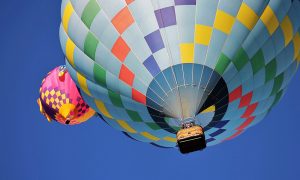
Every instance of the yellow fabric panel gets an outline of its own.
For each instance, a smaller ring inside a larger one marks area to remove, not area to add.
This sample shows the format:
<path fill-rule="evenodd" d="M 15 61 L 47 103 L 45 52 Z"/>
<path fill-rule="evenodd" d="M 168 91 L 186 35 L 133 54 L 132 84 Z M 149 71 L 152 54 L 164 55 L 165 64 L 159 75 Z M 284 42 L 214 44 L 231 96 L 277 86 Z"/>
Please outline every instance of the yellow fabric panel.
<path fill-rule="evenodd" d="M 74 9 L 71 3 L 72 2 L 68 2 L 65 8 L 63 16 L 62 21 L 63 26 L 66 32 L 68 32 L 68 27 L 69 21 L 71 16 L 74 11 Z"/>
<path fill-rule="evenodd" d="M 61 92 L 59 91 L 58 91 L 54 94 L 57 96 L 61 96 Z"/>
<path fill-rule="evenodd" d="M 298 32 L 294 37 L 293 41 L 294 45 L 294 59 L 296 59 L 299 54 L 300 48 L 300 35 Z"/>
<path fill-rule="evenodd" d="M 195 28 L 195 42 L 198 44 L 202 44 L 208 46 L 210 42 L 211 37 L 213 28 L 212 27 L 203 25 L 197 24 Z"/>
<path fill-rule="evenodd" d="M 153 141 L 157 141 L 160 140 L 159 138 L 147 132 L 141 132 L 140 134 L 145 137 Z"/>
<path fill-rule="evenodd" d="M 296 59 L 297 63 L 297 69 L 298 69 L 300 61 L 300 51 Z"/>
<path fill-rule="evenodd" d="M 46 89 L 45 96 L 48 96 L 49 95 L 49 91 L 47 90 Z"/>
<path fill-rule="evenodd" d="M 223 11 L 219 10 L 217 10 L 216 16 L 215 20 L 214 25 L 215 28 L 225 33 L 225 34 L 229 34 L 230 33 L 235 20 L 235 18 L 229 14 Z"/>
<path fill-rule="evenodd" d="M 67 103 L 69 104 L 63 104 L 59 109 L 59 114 L 65 118 L 68 118 L 71 112 L 76 108 L 74 104 L 73 104 Z"/>
<path fill-rule="evenodd" d="M 261 19 L 262 23 L 263 22 L 267 29 L 270 35 L 272 35 L 279 26 L 279 22 L 275 14 L 271 8 L 270 6 L 267 6 L 262 15 L 260 19 Z"/>
<path fill-rule="evenodd" d="M 125 132 L 133 133 L 137 133 L 136 130 L 135 130 L 126 123 L 125 121 L 121 120 L 117 120 L 118 124 L 124 129 L 127 131 Z"/>
<path fill-rule="evenodd" d="M 95 115 L 95 111 L 93 109 L 89 108 L 88 112 L 85 113 L 79 117 L 76 118 L 76 120 L 80 122 L 84 122 L 88 120 L 94 116 Z"/>
<path fill-rule="evenodd" d="M 215 112 L 216 109 L 214 105 L 213 105 L 209 107 L 200 113 L 204 113 Z"/>
<path fill-rule="evenodd" d="M 40 99 L 38 99 L 37 102 L 39 106 L 40 113 L 43 113 L 44 111 L 43 107 L 41 103 Z"/>
<path fill-rule="evenodd" d="M 257 14 L 253 11 L 253 9 L 249 7 L 246 3 L 242 3 L 242 4 L 238 13 L 237 18 L 243 25 L 247 27 L 247 29 L 252 30 L 257 22 L 259 18 Z"/>
<path fill-rule="evenodd" d="M 169 136 L 162 138 L 166 141 L 173 142 L 177 142 L 177 139 L 176 138 L 168 137 Z"/>
<path fill-rule="evenodd" d="M 58 103 L 61 101 L 57 98 L 55 98 L 55 102 Z"/>
<path fill-rule="evenodd" d="M 281 26 L 284 36 L 285 44 L 286 47 L 292 39 L 293 37 L 293 26 L 291 22 L 289 17 L 287 15 L 283 20 L 280 26 Z"/>
<path fill-rule="evenodd" d="M 55 90 L 53 88 L 50 92 L 50 94 L 52 97 L 55 93 Z"/>
<path fill-rule="evenodd" d="M 74 61 L 74 55 L 75 45 L 72 41 L 72 40 L 68 38 L 66 45 L 66 56 L 69 62 L 73 67 L 75 66 Z"/>
<path fill-rule="evenodd" d="M 50 99 L 51 104 L 52 103 L 54 103 L 54 98 L 52 96 Z"/>
<path fill-rule="evenodd" d="M 77 73 L 77 77 L 80 87 L 87 95 L 91 96 L 91 94 L 88 89 L 87 85 L 86 80 L 81 74 Z"/>
<path fill-rule="evenodd" d="M 180 44 L 180 50 L 182 63 L 193 63 L 194 61 L 194 44 L 192 43 L 187 43 L 183 44 Z"/>
<path fill-rule="evenodd" d="M 101 114 L 102 114 L 107 117 L 111 119 L 113 118 L 109 112 L 108 111 L 105 105 L 102 101 L 95 99 L 95 103 L 98 109 L 100 110 Z"/>

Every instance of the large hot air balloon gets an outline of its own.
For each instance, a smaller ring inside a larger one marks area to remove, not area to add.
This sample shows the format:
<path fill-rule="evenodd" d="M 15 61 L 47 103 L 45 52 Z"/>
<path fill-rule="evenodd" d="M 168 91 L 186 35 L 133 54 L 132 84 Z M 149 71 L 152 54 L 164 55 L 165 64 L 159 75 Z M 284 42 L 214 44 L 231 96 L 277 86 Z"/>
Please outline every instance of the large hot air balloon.
<path fill-rule="evenodd" d="M 79 124 L 86 121 L 92 117 L 96 112 L 88 106 L 84 101 L 79 93 L 75 83 L 71 78 L 65 66 L 59 66 L 48 73 L 47 77 L 44 79 L 40 88 L 40 96 L 37 101 L 40 108 L 40 112 L 46 117 L 48 121 L 54 120 L 62 124 L 66 124 L 71 125 Z"/>
<path fill-rule="evenodd" d="M 61 45 L 66 56 L 66 65 L 71 76 L 81 90 L 83 97 L 87 104 L 97 111 L 110 126 L 123 132 L 128 136 L 138 141 L 147 142 L 160 147 L 179 147 L 182 152 L 188 152 L 214 145 L 233 138 L 241 134 L 248 128 L 262 120 L 279 101 L 285 93 L 288 84 L 295 73 L 300 59 L 299 51 L 300 47 L 299 27 L 300 23 L 300 2 L 295 0 L 161 0 L 63 0 L 61 10 L 62 24 L 60 30 L 60 37 Z"/>

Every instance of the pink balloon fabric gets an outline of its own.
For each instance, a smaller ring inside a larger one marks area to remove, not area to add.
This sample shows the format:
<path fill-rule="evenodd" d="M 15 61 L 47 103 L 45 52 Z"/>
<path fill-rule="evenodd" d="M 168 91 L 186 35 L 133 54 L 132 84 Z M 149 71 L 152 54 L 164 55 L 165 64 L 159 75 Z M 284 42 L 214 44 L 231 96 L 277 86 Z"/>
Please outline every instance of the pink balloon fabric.
<path fill-rule="evenodd" d="M 38 100 L 38 105 L 39 103 L 41 113 L 46 117 L 49 121 L 54 120 L 62 124 L 66 124 L 71 125 L 79 124 L 86 121 L 95 115 L 95 111 L 88 106 L 84 101 L 80 94 L 76 85 L 70 76 L 65 66 L 59 66 L 49 72 L 45 79 L 42 82 L 40 89 L 40 96 Z"/>

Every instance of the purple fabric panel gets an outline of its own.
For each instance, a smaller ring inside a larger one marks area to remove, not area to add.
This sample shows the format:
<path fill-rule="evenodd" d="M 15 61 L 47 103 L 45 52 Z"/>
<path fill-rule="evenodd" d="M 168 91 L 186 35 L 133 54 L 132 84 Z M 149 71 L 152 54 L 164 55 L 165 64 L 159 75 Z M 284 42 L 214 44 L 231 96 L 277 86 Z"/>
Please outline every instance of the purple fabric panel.
<path fill-rule="evenodd" d="M 144 65 L 152 75 L 154 77 L 161 71 L 157 63 L 152 55 L 146 59 L 143 64 L 144 64 Z"/>
<path fill-rule="evenodd" d="M 145 39 L 152 52 L 153 53 L 154 53 L 163 48 L 164 48 L 164 44 L 159 30 L 158 30 L 156 31 L 155 31 L 146 36 Z"/>
<path fill-rule="evenodd" d="M 206 142 L 207 143 L 211 142 L 215 140 L 214 138 L 209 138 L 211 139 L 207 139 Z"/>
<path fill-rule="evenodd" d="M 210 136 L 214 137 L 226 131 L 225 129 L 220 129 L 215 132 L 210 134 Z"/>
<path fill-rule="evenodd" d="M 175 0 L 175 5 L 196 5 L 196 0 Z"/>
<path fill-rule="evenodd" d="M 160 28 L 168 27 L 169 26 L 176 25 L 176 19 L 175 10 L 174 6 L 169 6 L 171 7 L 168 7 L 161 9 L 156 10 L 155 13 L 158 24 Z"/>
<path fill-rule="evenodd" d="M 59 112 L 55 110 L 51 107 L 52 105 L 53 104 L 50 105 L 49 103 L 49 107 L 41 98 L 40 101 L 41 99 L 41 104 L 46 114 L 50 116 L 50 118 L 54 120 L 55 119 L 55 115 Z"/>
<path fill-rule="evenodd" d="M 219 122 L 213 127 L 218 128 L 222 128 L 230 121 L 228 120 L 223 120 Z"/>
<path fill-rule="evenodd" d="M 204 127 L 206 128 L 211 128 L 211 127 L 218 128 L 222 128 L 230 121 L 226 120 L 221 120 L 223 121 L 212 122 L 210 125 L 210 127 L 206 126 L 208 127 Z"/>

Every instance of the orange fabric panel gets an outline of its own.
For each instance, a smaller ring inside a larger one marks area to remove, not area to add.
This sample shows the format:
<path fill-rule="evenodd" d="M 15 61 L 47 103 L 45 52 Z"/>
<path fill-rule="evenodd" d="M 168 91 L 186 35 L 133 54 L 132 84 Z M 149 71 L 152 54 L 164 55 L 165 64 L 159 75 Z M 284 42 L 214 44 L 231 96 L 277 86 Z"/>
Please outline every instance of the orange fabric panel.
<path fill-rule="evenodd" d="M 132 91 L 132 99 L 143 104 L 146 104 L 146 96 L 141 93 L 133 88 Z"/>
<path fill-rule="evenodd" d="M 132 23 L 133 25 L 134 20 L 128 8 L 129 7 L 127 7 L 123 8 L 112 20 L 112 23 L 120 34 L 122 34 Z"/>
<path fill-rule="evenodd" d="M 255 117 L 249 117 L 243 124 L 239 126 L 236 130 L 241 131 L 243 130 L 247 127 L 254 121 Z"/>
<path fill-rule="evenodd" d="M 132 86 L 134 79 L 135 76 L 133 72 L 130 70 L 124 65 L 122 65 L 119 76 L 120 79 L 124 82 L 130 86 Z"/>
<path fill-rule="evenodd" d="M 135 0 L 125 0 L 127 4 L 128 5 L 134 1 Z"/>
<path fill-rule="evenodd" d="M 123 61 L 125 60 L 127 56 L 130 51 L 130 48 L 129 47 L 124 40 L 120 37 L 119 37 L 115 43 L 111 51 L 121 62 L 125 62 Z"/>

